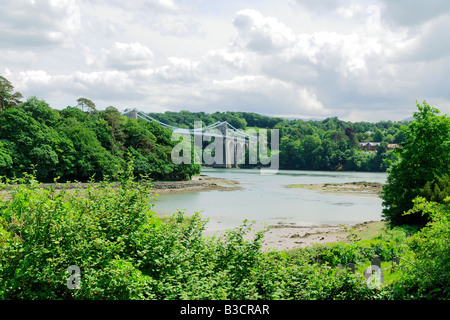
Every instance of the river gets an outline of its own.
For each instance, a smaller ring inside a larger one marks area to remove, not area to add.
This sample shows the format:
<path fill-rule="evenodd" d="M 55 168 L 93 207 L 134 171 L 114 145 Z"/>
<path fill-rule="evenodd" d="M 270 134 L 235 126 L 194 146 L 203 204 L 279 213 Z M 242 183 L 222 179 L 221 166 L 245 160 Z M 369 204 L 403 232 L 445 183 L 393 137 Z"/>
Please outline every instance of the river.
<path fill-rule="evenodd" d="M 235 180 L 240 183 L 241 189 L 232 191 L 210 191 L 161 194 L 156 198 L 154 210 L 161 216 L 169 215 L 179 210 L 184 210 L 187 215 L 200 212 L 201 217 L 209 219 L 207 230 L 216 231 L 237 227 L 246 219 L 253 221 L 258 225 L 266 224 L 271 225 L 282 224 L 304 226 L 350 224 L 381 220 L 382 201 L 378 196 L 353 193 L 336 193 L 300 188 L 286 188 L 290 184 L 305 184 L 338 183 L 364 181 L 385 183 L 387 173 L 303 171 L 280 170 L 274 175 L 261 175 L 259 170 L 251 169 L 222 169 L 202 168 L 202 174 L 214 177 Z"/>

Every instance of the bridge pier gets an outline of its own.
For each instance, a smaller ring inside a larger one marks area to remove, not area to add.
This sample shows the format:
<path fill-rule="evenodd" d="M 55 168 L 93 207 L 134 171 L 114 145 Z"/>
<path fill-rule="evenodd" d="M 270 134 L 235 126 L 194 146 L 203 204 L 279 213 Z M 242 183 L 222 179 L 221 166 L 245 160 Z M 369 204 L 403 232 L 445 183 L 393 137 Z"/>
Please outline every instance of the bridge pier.
<path fill-rule="evenodd" d="M 131 109 L 133 110 L 124 110 L 126 111 L 122 114 L 129 118 L 138 120 L 138 113 L 136 109 Z"/>
<path fill-rule="evenodd" d="M 225 123 L 217 127 L 217 128 L 221 133 L 223 137 L 222 146 L 221 146 L 223 154 L 223 159 L 222 163 L 214 163 L 212 166 L 216 168 L 238 168 L 241 160 L 245 159 L 245 148 L 248 147 L 248 143 L 244 141 L 239 141 L 235 138 L 228 135 L 228 127 L 226 123 Z"/>
<path fill-rule="evenodd" d="M 225 122 L 216 128 L 221 132 L 222 136 L 222 143 L 219 148 L 222 148 L 222 152 L 223 156 L 222 163 L 214 163 L 211 165 L 215 168 L 231 168 L 230 149 L 230 142 L 228 138 L 227 140 L 228 132 L 228 128 Z M 216 148 L 219 147 L 216 143 Z"/>

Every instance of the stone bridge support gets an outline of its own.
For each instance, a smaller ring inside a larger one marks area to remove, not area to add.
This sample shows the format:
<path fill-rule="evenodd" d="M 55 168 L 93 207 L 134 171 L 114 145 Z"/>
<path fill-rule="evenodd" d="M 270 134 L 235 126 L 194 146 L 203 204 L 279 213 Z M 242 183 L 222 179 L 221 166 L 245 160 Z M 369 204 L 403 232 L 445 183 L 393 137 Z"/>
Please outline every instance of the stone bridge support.
<path fill-rule="evenodd" d="M 217 128 L 221 133 L 224 137 L 222 142 L 223 154 L 223 162 L 213 164 L 213 167 L 218 168 L 239 168 L 239 163 L 243 163 L 245 160 L 245 156 L 246 146 L 248 149 L 248 142 L 242 139 L 238 139 L 234 137 L 228 136 L 228 128 L 226 123 L 225 123 L 217 127 Z"/>
<path fill-rule="evenodd" d="M 138 113 L 136 109 L 131 109 L 133 110 L 125 110 L 125 112 L 123 114 L 127 117 L 132 119 L 136 119 L 137 121 L 138 117 Z"/>

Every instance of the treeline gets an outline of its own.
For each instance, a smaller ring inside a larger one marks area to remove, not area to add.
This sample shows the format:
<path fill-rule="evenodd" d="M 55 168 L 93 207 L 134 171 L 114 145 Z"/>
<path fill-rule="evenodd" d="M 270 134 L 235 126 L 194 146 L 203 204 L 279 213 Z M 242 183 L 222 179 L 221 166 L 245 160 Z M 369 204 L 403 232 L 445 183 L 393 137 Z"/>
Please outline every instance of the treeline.
<path fill-rule="evenodd" d="M 175 126 L 185 128 L 193 128 L 195 121 L 201 121 L 204 127 L 219 121 L 226 121 L 236 128 L 244 130 L 251 128 L 278 129 L 280 134 L 280 169 L 312 170 L 335 170 L 358 171 L 385 171 L 389 166 L 389 160 L 393 162 L 396 158 L 388 147 L 389 144 L 401 144 L 404 140 L 404 130 L 408 123 L 404 122 L 381 121 L 376 123 L 366 122 L 351 122 L 343 121 L 335 117 L 328 118 L 324 120 L 307 120 L 296 119 L 292 120 L 275 117 L 270 117 L 248 112 L 217 112 L 210 114 L 202 112 L 179 111 L 181 112 L 148 113 L 154 118 L 162 122 Z M 360 142 L 376 142 L 381 143 L 371 152 L 360 149 Z"/>
<path fill-rule="evenodd" d="M 96 110 L 94 102 L 80 97 L 77 106 L 69 106 L 62 110 L 52 109 L 46 102 L 35 97 L 30 97 L 24 102 L 19 102 L 10 106 L 0 113 L 0 175 L 10 178 L 23 176 L 23 174 L 35 172 L 37 179 L 42 182 L 52 182 L 56 177 L 61 181 L 86 181 L 93 178 L 98 181 L 108 177 L 113 180 L 117 172 L 117 167 L 124 164 L 129 157 L 134 158 L 134 174 L 158 180 L 185 180 L 200 172 L 200 165 L 172 164 L 171 152 L 175 142 L 171 141 L 171 130 L 162 128 L 159 124 L 131 119 L 124 116 L 114 107 L 109 107 L 102 111 Z"/>

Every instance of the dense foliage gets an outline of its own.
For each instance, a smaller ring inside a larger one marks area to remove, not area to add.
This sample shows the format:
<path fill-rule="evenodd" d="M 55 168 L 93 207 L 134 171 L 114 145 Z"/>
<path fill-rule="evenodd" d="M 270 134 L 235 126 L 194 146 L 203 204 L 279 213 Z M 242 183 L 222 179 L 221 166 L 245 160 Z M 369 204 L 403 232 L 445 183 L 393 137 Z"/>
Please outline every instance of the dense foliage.
<path fill-rule="evenodd" d="M 414 199 L 418 196 L 428 196 L 429 200 L 443 200 L 448 193 L 449 187 L 445 187 L 445 179 L 447 186 L 450 172 L 450 118 L 446 115 L 440 115 L 440 111 L 423 102 L 423 106 L 417 103 L 418 111 L 414 113 L 414 119 L 404 131 L 405 137 L 402 148 L 395 151 L 399 155 L 399 160 L 393 163 L 388 175 L 387 182 L 383 189 L 383 215 L 392 225 L 411 224 L 425 225 L 429 216 L 418 213 L 409 215 L 402 214 L 412 208 Z"/>
<path fill-rule="evenodd" d="M 409 238 L 408 245 L 410 250 L 406 252 L 405 258 L 409 260 L 405 266 L 407 267 L 404 271 L 402 280 L 395 284 L 393 290 L 394 294 L 394 298 L 402 298 L 406 297 L 414 299 L 450 299 L 450 197 L 448 196 L 440 203 L 427 201 L 425 198 L 419 197 L 414 200 L 414 207 L 406 214 L 414 214 L 418 213 L 429 216 L 430 222 L 410 239 Z"/>
<path fill-rule="evenodd" d="M 32 96 L 25 101 L 0 113 L 0 176 L 13 177 L 21 177 L 25 173 L 35 172 L 38 180 L 44 182 L 50 182 L 57 178 L 61 181 L 86 181 L 95 175 L 95 179 L 101 180 L 105 177 L 114 175 L 116 165 L 123 164 L 129 154 L 135 157 L 135 174 L 159 180 L 185 180 L 200 172 L 200 166 L 187 164 L 175 165 L 171 158 L 171 151 L 176 142 L 171 140 L 171 131 L 163 128 L 157 123 L 131 119 L 121 115 L 115 107 L 109 107 L 102 111 L 95 110 L 95 106 L 89 99 L 79 98 L 77 107 L 69 106 L 62 110 L 54 110 L 44 101 Z"/>
<path fill-rule="evenodd" d="M 142 181 L 136 182 L 132 177 L 133 168 L 129 165 L 126 170 L 119 170 L 120 184 L 105 182 L 90 185 L 85 189 L 69 189 L 65 184 L 44 188 L 32 176 L 1 184 L 8 193 L 0 197 L 0 299 L 347 299 L 449 299 L 449 206 L 418 199 L 414 210 L 429 212 L 432 218 L 426 228 L 410 237 L 404 229 L 394 229 L 369 240 L 315 246 L 291 252 L 261 251 L 261 244 L 264 238 L 264 230 L 247 238 L 253 224 L 246 221 L 238 228 L 229 230 L 222 236 L 204 237 L 203 232 L 207 221 L 200 218 L 198 214 L 188 217 L 179 212 L 166 219 L 159 219 L 153 211 L 149 195 L 150 185 Z M 386 280 L 384 284 L 374 288 L 370 286 L 360 270 L 364 270 L 376 255 L 389 264 L 393 257 L 402 257 L 400 267 L 395 269 L 383 266 Z M 336 265 L 355 262 L 358 270 L 354 274 L 340 271 Z M 77 266 L 80 272 L 77 284 L 72 273 L 68 272 L 69 266 Z"/>
<path fill-rule="evenodd" d="M 389 144 L 401 144 L 404 139 L 402 128 L 406 126 L 406 122 L 381 121 L 376 123 L 362 122 L 346 122 L 335 117 L 322 120 L 308 120 L 275 118 L 246 112 L 219 112 L 211 113 L 182 111 L 180 112 L 150 113 L 153 118 L 171 125 L 186 128 L 193 128 L 195 121 L 201 121 L 203 126 L 207 126 L 219 121 L 226 121 L 236 128 L 244 130 L 251 128 L 278 129 L 280 138 L 280 169 L 315 170 L 379 171 L 386 171 L 388 164 L 385 160 L 396 160 L 395 155 L 387 148 Z M 361 150 L 359 142 L 380 142 L 375 151 L 369 151 Z"/>

